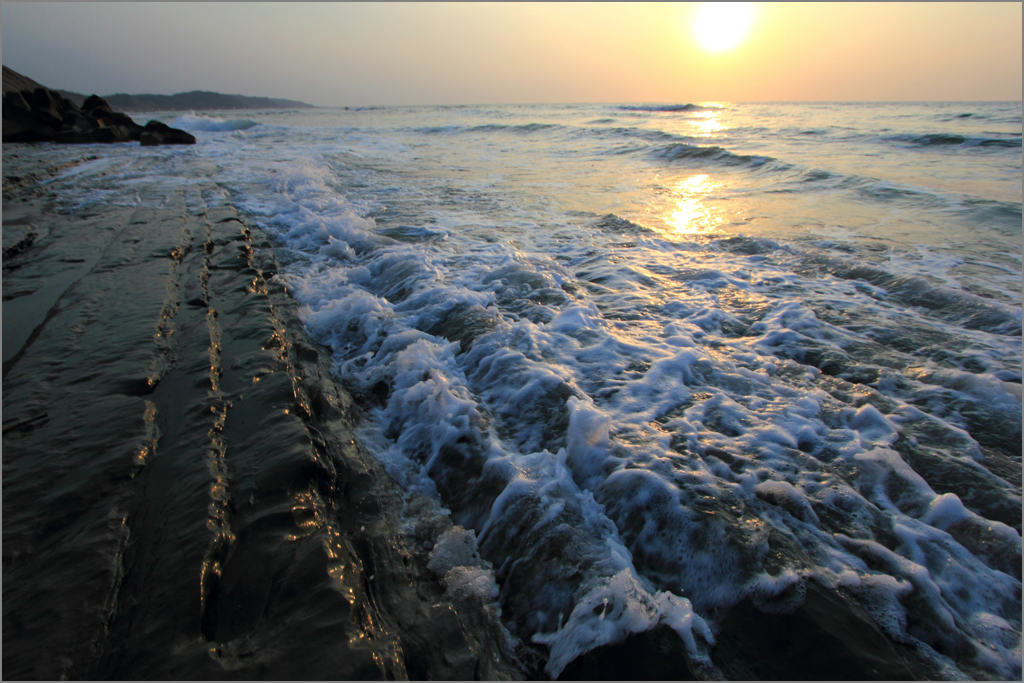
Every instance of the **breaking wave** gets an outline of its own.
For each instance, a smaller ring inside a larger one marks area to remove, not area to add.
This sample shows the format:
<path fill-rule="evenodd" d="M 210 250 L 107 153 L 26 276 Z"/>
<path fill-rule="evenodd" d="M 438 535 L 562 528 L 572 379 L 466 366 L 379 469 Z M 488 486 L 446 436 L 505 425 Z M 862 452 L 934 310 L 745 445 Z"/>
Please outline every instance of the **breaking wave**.
<path fill-rule="evenodd" d="M 255 126 L 260 125 L 259 122 L 248 119 L 225 119 L 202 115 L 186 114 L 178 117 L 172 122 L 172 126 L 191 132 L 212 132 L 246 130 Z"/>
<path fill-rule="evenodd" d="M 672 104 L 634 105 L 623 105 L 618 108 L 623 111 L 646 112 L 693 112 L 714 111 L 722 109 L 722 107 L 709 105 L 688 104 Z"/>
<path fill-rule="evenodd" d="M 1020 133 L 1015 137 L 991 137 L 975 136 L 952 133 L 931 133 L 927 134 L 905 134 L 893 136 L 886 139 L 896 143 L 920 147 L 957 147 L 968 148 L 977 147 L 984 148 L 989 147 L 1020 148 L 1022 144 Z"/>

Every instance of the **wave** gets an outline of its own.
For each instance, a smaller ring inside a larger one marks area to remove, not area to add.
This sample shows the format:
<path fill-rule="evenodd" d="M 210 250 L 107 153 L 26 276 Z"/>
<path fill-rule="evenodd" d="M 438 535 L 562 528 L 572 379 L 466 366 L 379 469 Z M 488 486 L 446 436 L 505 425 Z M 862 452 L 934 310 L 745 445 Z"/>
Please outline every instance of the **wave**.
<path fill-rule="evenodd" d="M 590 129 L 582 129 L 583 134 L 595 135 L 602 137 L 623 137 L 633 139 L 639 139 L 654 142 L 670 142 L 689 143 L 695 139 L 677 135 L 660 130 L 653 130 L 631 127 L 610 127 L 612 128 Z"/>
<path fill-rule="evenodd" d="M 612 213 L 609 213 L 602 216 L 592 223 L 593 228 L 614 233 L 637 234 L 651 233 L 650 229 L 638 224 L 618 216 Z"/>
<path fill-rule="evenodd" d="M 1006 234 L 1020 234 L 1021 204 L 965 195 L 941 192 L 921 187 L 903 185 L 874 178 L 859 176 L 838 176 L 837 187 L 853 191 L 862 198 L 872 202 L 902 202 L 924 209 L 944 211 L 953 211 L 964 218 Z"/>
<path fill-rule="evenodd" d="M 993 114 L 989 114 L 978 112 L 963 112 L 959 113 L 951 113 L 939 116 L 935 120 L 946 122 L 957 121 L 962 121 L 966 119 L 979 120 L 990 120 L 994 118 Z"/>
<path fill-rule="evenodd" d="M 813 183 L 826 181 L 841 177 L 837 174 L 823 169 L 812 169 L 803 173 L 800 179 L 801 183 Z"/>
<path fill-rule="evenodd" d="M 837 190 L 850 193 L 862 200 L 885 203 L 906 203 L 929 210 L 955 211 L 1002 232 L 1018 235 L 1021 216 L 1021 204 L 937 190 L 912 184 L 897 183 L 889 179 L 847 173 L 823 168 L 807 167 L 768 155 L 746 154 L 717 145 L 700 144 L 700 139 L 667 132 L 663 130 L 624 126 L 576 128 L 577 135 L 589 137 L 629 139 L 655 144 L 635 144 L 606 149 L 607 154 L 645 155 L 656 160 L 682 164 L 705 164 L 778 174 L 778 181 L 765 191 L 772 193 L 801 193 L 810 190 Z M 972 136 L 942 133 L 893 135 L 883 139 L 874 135 L 874 140 L 884 139 L 912 145 L 941 147 L 945 146 L 1021 148 L 1021 137 Z M 821 129 L 793 128 L 788 134 L 807 136 L 828 135 L 830 131 Z M 739 138 L 743 139 L 764 134 L 764 129 L 744 128 Z"/>
<path fill-rule="evenodd" d="M 472 132 L 492 132 L 507 131 L 519 133 L 529 133 L 557 128 L 560 127 L 556 124 L 539 123 L 535 122 L 533 123 L 512 125 L 496 124 L 487 124 L 475 126 L 468 129 Z"/>
<path fill-rule="evenodd" d="M 903 134 L 886 137 L 885 141 L 915 147 L 988 147 L 1021 148 L 1021 138 L 1019 133 L 1014 137 L 994 137 L 967 135 L 952 133 L 928 133 L 926 134 Z"/>
<path fill-rule="evenodd" d="M 248 119 L 224 119 L 202 115 L 186 114 L 175 119 L 171 125 L 191 132 L 204 131 L 211 132 L 245 130 L 257 126 L 258 122 Z"/>
<path fill-rule="evenodd" d="M 759 168 L 771 162 L 779 162 L 774 157 L 758 155 L 748 155 L 738 154 L 718 146 L 704 146 L 681 143 L 673 143 L 654 150 L 653 156 L 670 161 L 709 161 L 731 166 L 744 166 L 750 168 Z"/>
<path fill-rule="evenodd" d="M 881 203 L 896 202 L 906 203 L 922 209 L 952 211 L 971 221 L 1006 234 L 1021 235 L 1021 204 L 965 194 L 946 192 L 924 187 L 902 184 L 880 178 L 846 173 L 819 168 L 802 168 L 780 162 L 777 170 L 790 172 L 779 183 L 767 191 L 774 194 L 794 194 L 810 190 L 823 191 L 837 190 L 851 193 L 862 200 Z"/>
<path fill-rule="evenodd" d="M 649 112 L 683 112 L 714 111 L 721 110 L 721 107 L 710 105 L 701 105 L 686 103 L 688 104 L 646 105 L 623 105 L 618 108 L 624 111 Z"/>
<path fill-rule="evenodd" d="M 452 134 L 466 131 L 468 129 L 464 126 L 454 125 L 440 125 L 436 126 L 417 127 L 411 130 L 414 132 L 429 135 L 448 134 Z"/>
<path fill-rule="evenodd" d="M 489 133 L 506 132 L 522 134 L 527 134 L 562 127 L 558 124 L 533 122 L 525 124 L 487 124 L 471 126 L 457 125 L 446 125 L 419 127 L 411 129 L 413 132 L 430 135 L 436 135 L 440 134 L 447 135 L 469 133 Z"/>
<path fill-rule="evenodd" d="M 876 295 L 881 299 L 928 312 L 932 317 L 952 323 L 968 330 L 982 330 L 1001 335 L 1020 336 L 1022 329 L 1021 313 L 1019 309 L 966 292 L 952 289 L 929 281 L 921 276 L 896 274 L 878 266 L 835 258 L 819 258 L 819 263 L 833 276 L 847 280 L 858 280 L 877 287 Z"/>
<path fill-rule="evenodd" d="M 1013 203 L 981 198 L 966 198 L 963 205 L 968 208 L 976 218 L 997 229 L 1001 229 L 1008 234 L 1021 235 L 1022 207 L 1020 203 Z"/>

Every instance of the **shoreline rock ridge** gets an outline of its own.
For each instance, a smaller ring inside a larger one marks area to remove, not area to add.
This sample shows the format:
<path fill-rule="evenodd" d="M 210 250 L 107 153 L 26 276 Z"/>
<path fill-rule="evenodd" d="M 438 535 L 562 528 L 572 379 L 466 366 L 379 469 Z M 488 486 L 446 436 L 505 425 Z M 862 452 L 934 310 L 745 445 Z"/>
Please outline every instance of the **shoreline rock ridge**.
<path fill-rule="evenodd" d="M 45 87 L 3 65 L 3 142 L 109 143 L 138 141 L 145 146 L 163 144 L 195 144 L 195 137 L 183 130 L 172 128 L 158 121 L 150 121 L 145 127 L 135 123 L 129 115 L 113 110 L 104 99 L 96 95 L 90 95 L 78 106 L 55 90 Z"/>

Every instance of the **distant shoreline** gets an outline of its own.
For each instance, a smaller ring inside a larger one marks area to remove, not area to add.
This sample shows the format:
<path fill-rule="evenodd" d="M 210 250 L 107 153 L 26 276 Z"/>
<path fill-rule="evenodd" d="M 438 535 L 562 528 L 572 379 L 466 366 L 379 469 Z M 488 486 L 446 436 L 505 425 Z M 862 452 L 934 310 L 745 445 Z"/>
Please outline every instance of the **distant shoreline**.
<path fill-rule="evenodd" d="M 187 111 L 199 109 L 275 109 L 316 108 L 316 105 L 291 99 L 241 95 L 196 90 L 169 95 L 116 93 L 102 97 L 114 108 L 121 111 Z M 80 106 L 87 95 L 70 91 L 58 90 L 60 94 Z"/>

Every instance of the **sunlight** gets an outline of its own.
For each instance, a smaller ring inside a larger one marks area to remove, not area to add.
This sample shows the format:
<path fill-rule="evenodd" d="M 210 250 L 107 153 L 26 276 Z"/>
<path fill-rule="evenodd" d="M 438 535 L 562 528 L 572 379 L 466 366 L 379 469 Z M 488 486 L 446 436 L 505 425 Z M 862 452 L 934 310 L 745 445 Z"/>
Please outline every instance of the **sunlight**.
<path fill-rule="evenodd" d="M 693 27 L 695 37 L 704 49 L 714 53 L 726 51 L 736 47 L 746 38 L 753 21 L 753 3 L 745 2 L 714 2 L 702 4 L 696 16 Z"/>
<path fill-rule="evenodd" d="M 717 215 L 705 204 L 704 200 L 711 191 L 719 187 L 718 183 L 713 182 L 708 174 L 698 174 L 687 178 L 679 182 L 676 188 L 676 207 L 666 217 L 666 221 L 677 235 L 692 235 L 709 234 L 723 223 L 722 218 Z"/>
<path fill-rule="evenodd" d="M 708 110 L 695 113 L 691 123 L 695 131 L 699 135 L 707 135 L 718 132 L 726 128 L 719 120 L 718 112 L 714 110 Z"/>

